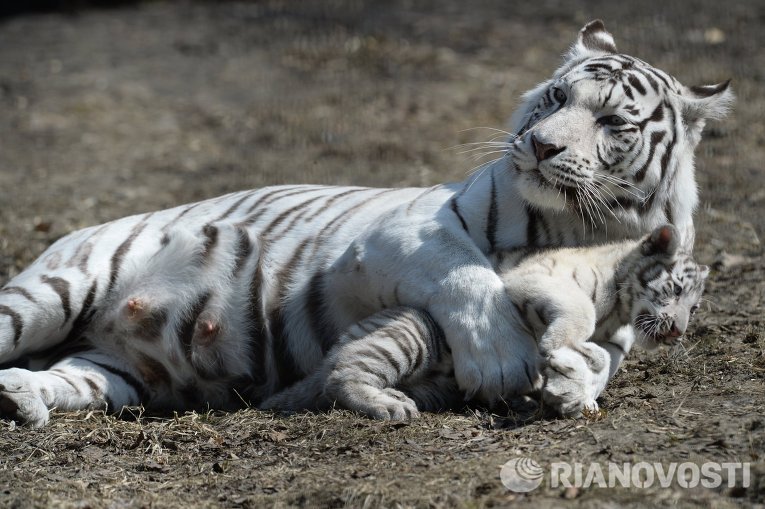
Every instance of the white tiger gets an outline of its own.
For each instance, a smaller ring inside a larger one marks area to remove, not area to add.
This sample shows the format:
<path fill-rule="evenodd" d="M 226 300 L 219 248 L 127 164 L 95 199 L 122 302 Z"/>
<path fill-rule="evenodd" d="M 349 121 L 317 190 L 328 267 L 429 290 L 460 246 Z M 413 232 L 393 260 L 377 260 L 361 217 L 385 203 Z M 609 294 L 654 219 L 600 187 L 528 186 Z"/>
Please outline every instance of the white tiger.
<path fill-rule="evenodd" d="M 689 255 L 679 250 L 679 234 L 673 226 L 664 224 L 639 241 L 625 241 L 590 247 L 535 250 L 527 248 L 493 255 L 494 265 L 514 306 L 513 317 L 519 325 L 513 340 L 520 334 L 537 344 L 534 363 L 542 366 L 541 375 L 528 371 L 529 385 L 541 391 L 541 399 L 561 415 L 576 416 L 599 409 L 596 400 L 633 345 L 629 337 L 614 335 L 620 327 L 634 325 L 639 343 L 648 348 L 679 342 L 699 304 L 709 268 L 695 263 Z M 427 313 L 411 308 L 387 308 L 349 327 L 313 374 L 267 399 L 260 408 L 294 411 L 324 409 L 338 406 L 383 419 L 407 419 L 419 416 L 419 411 L 436 411 L 462 406 L 466 400 L 454 381 L 452 359 L 441 328 Z"/>
<path fill-rule="evenodd" d="M 238 407 L 243 400 L 256 404 L 314 370 L 344 329 L 382 308 L 403 305 L 426 310 L 443 330 L 454 357 L 455 378 L 461 389 L 486 401 L 528 391 L 535 348 L 533 341 L 508 342 L 517 325 L 511 319 L 513 306 L 489 260 L 490 253 L 528 246 L 571 246 L 640 236 L 665 221 L 675 225 L 689 248 L 693 240 L 692 214 L 697 202 L 693 157 L 706 119 L 723 117 L 733 97 L 727 84 L 689 88 L 640 60 L 620 53 L 600 20 L 583 27 L 578 39 L 553 77 L 526 94 L 513 122 L 517 136 L 508 142 L 504 156 L 467 181 L 426 188 L 386 189 L 314 186 L 281 186 L 241 192 L 177 208 L 134 216 L 72 233 L 53 244 L 39 259 L 0 290 L 0 362 L 18 364 L 0 371 L 0 413 L 41 426 L 47 422 L 49 409 L 116 408 L 141 403 L 151 408 Z M 186 251 L 191 244 L 197 255 L 167 263 L 162 250 Z M 150 276 L 136 280 L 136 273 L 151 268 Z"/>

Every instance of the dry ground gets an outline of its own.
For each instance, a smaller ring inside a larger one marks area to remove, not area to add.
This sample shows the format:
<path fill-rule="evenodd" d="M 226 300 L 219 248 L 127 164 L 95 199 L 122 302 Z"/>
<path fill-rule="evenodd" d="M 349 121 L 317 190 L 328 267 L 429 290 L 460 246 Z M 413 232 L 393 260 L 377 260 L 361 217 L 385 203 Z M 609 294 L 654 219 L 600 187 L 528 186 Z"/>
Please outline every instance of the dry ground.
<path fill-rule="evenodd" d="M 765 174 L 762 170 L 765 139 L 765 4 L 710 1 L 646 3 L 539 0 L 515 6 L 510 2 L 332 1 L 318 2 L 186 3 L 149 2 L 112 9 L 16 16 L 0 22 L 0 281 L 14 275 L 55 239 L 74 228 L 249 187 L 288 182 L 384 185 L 421 185 L 462 178 L 474 164 L 448 147 L 490 136 L 485 132 L 463 130 L 479 126 L 502 127 L 522 92 L 549 74 L 581 25 L 593 17 L 602 17 L 624 51 L 640 56 L 691 84 L 733 78 L 739 101 L 733 117 L 711 126 L 699 151 L 698 178 L 702 190 L 697 257 L 716 266 L 708 290 L 709 304 L 699 316 L 683 350 L 634 354 L 601 399 L 606 415 L 598 420 L 566 420 L 524 415 L 493 416 L 478 412 L 431 415 L 408 425 L 377 423 L 349 414 L 278 416 L 249 410 L 229 415 L 185 415 L 165 420 L 125 413 L 121 419 L 95 414 L 56 414 L 50 427 L 37 432 L 0 421 L 0 505 L 93 507 L 430 506 L 499 507 L 514 502 L 531 507 L 554 507 L 564 502 L 562 490 L 544 486 L 527 496 L 511 494 L 499 483 L 499 465 L 521 454 L 546 465 L 554 461 L 752 461 L 752 487 L 717 489 L 584 490 L 566 493 L 578 506 L 744 506 L 765 501 L 765 325 L 762 314 L 765 274 L 760 238 L 765 230 Z"/>

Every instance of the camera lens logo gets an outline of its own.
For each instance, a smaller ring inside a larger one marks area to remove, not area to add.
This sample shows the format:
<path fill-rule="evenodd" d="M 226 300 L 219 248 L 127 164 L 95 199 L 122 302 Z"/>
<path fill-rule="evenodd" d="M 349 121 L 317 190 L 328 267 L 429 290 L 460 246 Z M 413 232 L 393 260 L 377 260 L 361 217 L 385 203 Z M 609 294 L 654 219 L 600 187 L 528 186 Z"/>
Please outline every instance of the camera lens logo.
<path fill-rule="evenodd" d="M 501 467 L 500 474 L 500 478 L 503 485 L 510 490 L 519 493 L 524 493 L 529 492 L 537 488 L 541 485 L 544 475 L 544 471 L 538 463 L 529 458 L 522 457 L 510 460 Z"/>

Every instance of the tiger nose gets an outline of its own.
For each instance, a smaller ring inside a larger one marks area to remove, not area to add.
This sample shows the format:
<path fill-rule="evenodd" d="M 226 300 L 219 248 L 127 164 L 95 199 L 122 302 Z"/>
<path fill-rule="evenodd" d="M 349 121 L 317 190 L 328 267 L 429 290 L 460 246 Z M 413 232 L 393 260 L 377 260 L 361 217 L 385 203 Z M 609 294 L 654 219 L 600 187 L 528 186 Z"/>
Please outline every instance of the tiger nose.
<path fill-rule="evenodd" d="M 540 142 L 533 134 L 531 140 L 534 147 L 536 157 L 539 163 L 540 162 L 556 155 L 564 151 L 566 147 L 557 147 L 556 145 Z"/>

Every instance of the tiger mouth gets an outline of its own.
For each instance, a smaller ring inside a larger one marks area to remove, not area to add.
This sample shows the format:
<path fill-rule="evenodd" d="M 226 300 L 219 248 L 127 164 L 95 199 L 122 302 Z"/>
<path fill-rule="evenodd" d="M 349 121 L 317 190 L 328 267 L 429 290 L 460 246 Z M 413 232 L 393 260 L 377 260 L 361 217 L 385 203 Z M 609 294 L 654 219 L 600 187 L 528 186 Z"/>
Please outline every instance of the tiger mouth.
<path fill-rule="evenodd" d="M 581 208 L 581 191 L 578 183 L 569 178 L 567 178 L 563 175 L 556 174 L 554 180 L 547 176 L 537 167 L 529 173 L 533 176 L 535 182 L 539 187 L 558 194 L 562 196 L 566 204 L 577 209 Z"/>
<path fill-rule="evenodd" d="M 675 345 L 682 342 L 682 336 L 677 336 L 671 335 L 669 330 L 666 330 L 658 324 L 658 318 L 649 313 L 639 313 L 635 320 L 634 326 L 638 330 L 646 337 L 655 342 L 666 345 Z"/>

